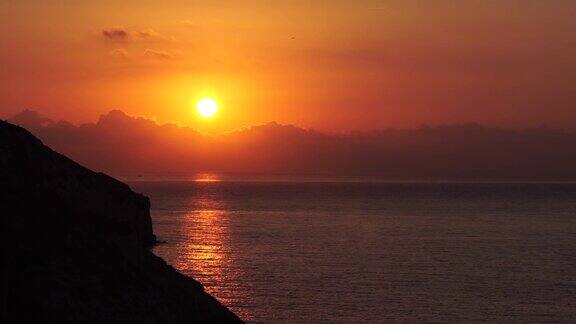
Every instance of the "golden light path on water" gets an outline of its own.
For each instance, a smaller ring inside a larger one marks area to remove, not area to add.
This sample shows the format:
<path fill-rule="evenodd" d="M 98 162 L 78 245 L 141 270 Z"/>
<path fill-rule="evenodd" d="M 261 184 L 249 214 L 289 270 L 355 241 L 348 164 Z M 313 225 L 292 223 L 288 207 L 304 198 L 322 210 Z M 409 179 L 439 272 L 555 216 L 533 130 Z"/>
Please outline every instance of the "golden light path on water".
<path fill-rule="evenodd" d="M 191 270 L 198 277 L 204 277 L 208 275 L 212 275 L 216 277 L 221 277 L 225 276 L 224 271 L 230 261 L 225 254 L 227 248 L 225 247 L 227 238 L 226 227 L 222 226 L 224 213 L 220 211 L 207 210 L 191 212 L 186 215 L 187 222 L 202 232 L 202 236 L 187 244 L 182 247 L 182 253 L 176 264 L 179 269 Z M 195 229 L 194 234 L 198 233 Z"/>
<path fill-rule="evenodd" d="M 222 180 L 222 178 L 220 175 L 212 173 L 197 173 L 199 174 L 195 174 L 192 178 L 192 181 L 197 182 L 217 182 Z M 211 202 L 206 202 L 206 206 L 209 207 L 213 207 L 217 204 L 216 200 Z"/>
<path fill-rule="evenodd" d="M 241 276 L 238 272 L 238 267 L 234 265 L 230 226 L 230 218 L 221 200 L 211 195 L 206 195 L 201 197 L 196 197 L 187 206 L 195 206 L 184 214 L 180 223 L 180 234 L 184 239 L 179 242 L 177 248 L 179 252 L 173 264 L 179 271 L 191 276 L 202 283 L 205 287 L 206 291 L 217 297 L 220 302 L 231 308 L 244 319 L 249 319 L 253 316 L 237 308 L 242 307 L 246 300 L 246 289 L 235 289 L 229 287 L 230 283 L 238 283 Z M 218 179 L 209 175 L 204 175 L 194 180 L 198 182 L 217 182 Z M 227 288 L 222 290 L 223 283 L 228 283 Z"/>

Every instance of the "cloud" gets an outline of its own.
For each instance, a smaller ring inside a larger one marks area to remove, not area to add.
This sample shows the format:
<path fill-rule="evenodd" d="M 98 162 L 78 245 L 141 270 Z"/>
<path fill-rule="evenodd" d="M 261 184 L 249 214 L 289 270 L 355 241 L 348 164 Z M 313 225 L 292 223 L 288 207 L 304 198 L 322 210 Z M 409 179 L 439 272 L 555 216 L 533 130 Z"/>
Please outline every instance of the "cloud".
<path fill-rule="evenodd" d="M 123 48 L 118 48 L 109 52 L 109 56 L 116 58 L 123 59 L 125 59 L 129 57 L 129 55 L 127 51 Z"/>
<path fill-rule="evenodd" d="M 110 40 L 119 40 L 124 41 L 128 39 L 130 35 L 130 33 L 126 30 L 122 28 L 111 28 L 107 29 L 103 29 L 101 33 L 104 38 Z"/>
<path fill-rule="evenodd" d="M 144 51 L 143 55 L 148 58 L 158 59 L 167 60 L 174 58 L 174 55 L 169 53 L 166 51 L 161 51 L 153 50 L 148 48 Z"/>
<path fill-rule="evenodd" d="M 166 36 L 150 28 L 145 30 L 131 32 L 133 36 L 135 39 L 162 40 L 169 41 L 174 40 L 174 37 L 170 36 Z"/>
<path fill-rule="evenodd" d="M 29 126 L 34 128 L 47 127 L 53 126 L 55 122 L 47 117 L 43 116 L 37 112 L 32 110 L 27 109 L 13 116 L 10 121 L 16 124 L 21 125 L 28 127 Z"/>
<path fill-rule="evenodd" d="M 171 41 L 175 40 L 174 37 L 164 35 L 150 28 L 142 30 L 131 30 L 121 27 L 115 27 L 111 28 L 102 29 L 101 34 L 104 39 L 111 41 Z"/>
<path fill-rule="evenodd" d="M 486 127 L 476 124 L 464 124 L 399 130 L 391 129 L 374 132 L 356 132 L 348 134 L 329 134 L 288 125 L 273 123 L 251 127 L 219 136 L 206 136 L 186 127 L 169 124 L 159 124 L 153 120 L 129 116 L 118 109 L 101 116 L 97 122 L 77 126 L 64 122 L 55 122 L 32 111 L 26 111 L 8 120 L 26 127 L 51 147 L 90 167 L 116 174 L 134 174 L 150 172 L 187 173 L 198 171 L 285 174 L 371 175 L 393 179 L 515 179 L 550 180 L 555 179 L 576 180 L 576 132 L 548 129 L 516 130 Z"/>

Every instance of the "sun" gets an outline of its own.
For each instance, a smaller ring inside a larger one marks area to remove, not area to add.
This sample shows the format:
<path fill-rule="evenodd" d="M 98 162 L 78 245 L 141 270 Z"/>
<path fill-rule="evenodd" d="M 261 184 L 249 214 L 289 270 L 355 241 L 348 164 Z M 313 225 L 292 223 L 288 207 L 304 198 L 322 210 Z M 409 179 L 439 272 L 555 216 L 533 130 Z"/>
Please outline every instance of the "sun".
<path fill-rule="evenodd" d="M 198 112 L 200 116 L 207 118 L 213 117 L 217 112 L 218 111 L 218 107 L 217 102 L 210 98 L 204 98 L 197 102 L 197 112 Z"/>

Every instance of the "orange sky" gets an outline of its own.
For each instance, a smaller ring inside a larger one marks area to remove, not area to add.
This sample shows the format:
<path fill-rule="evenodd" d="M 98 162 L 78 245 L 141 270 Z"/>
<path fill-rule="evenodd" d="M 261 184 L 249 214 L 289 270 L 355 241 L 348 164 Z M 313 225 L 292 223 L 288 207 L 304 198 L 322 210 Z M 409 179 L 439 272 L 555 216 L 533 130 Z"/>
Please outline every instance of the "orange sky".
<path fill-rule="evenodd" d="M 289 1 L 186 1 L 182 0 L 140 1 L 5 0 L 0 2 L 0 116 L 7 116 L 29 107 L 53 118 L 81 122 L 94 121 L 101 114 L 111 109 L 121 109 L 127 113 L 156 119 L 160 122 L 174 121 L 208 131 L 222 131 L 272 120 L 330 131 L 360 130 L 469 121 L 508 126 L 545 125 L 571 127 L 576 123 L 576 2 L 571 0 L 492 0 Z M 194 103 L 203 96 L 211 96 L 219 102 L 221 112 L 211 121 L 199 119 L 194 113 Z"/>

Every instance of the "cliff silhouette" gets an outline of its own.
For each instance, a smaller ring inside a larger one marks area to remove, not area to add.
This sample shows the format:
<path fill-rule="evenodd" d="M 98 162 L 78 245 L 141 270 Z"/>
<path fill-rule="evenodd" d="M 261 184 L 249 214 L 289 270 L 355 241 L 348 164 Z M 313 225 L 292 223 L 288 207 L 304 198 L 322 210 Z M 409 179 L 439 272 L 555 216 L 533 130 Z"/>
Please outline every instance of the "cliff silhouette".
<path fill-rule="evenodd" d="M 0 121 L 0 208 L 3 272 L 0 322 L 7 323 L 52 322 L 115 323 L 173 323 L 208 322 L 229 323 L 242 322 L 239 318 L 206 292 L 200 283 L 179 273 L 160 258 L 151 253 L 148 248 L 156 242 L 151 223 L 148 198 L 131 190 L 127 185 L 102 173 L 96 173 L 53 151 L 23 128 Z"/>

